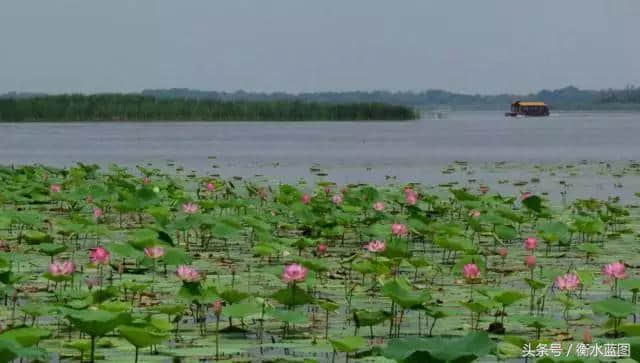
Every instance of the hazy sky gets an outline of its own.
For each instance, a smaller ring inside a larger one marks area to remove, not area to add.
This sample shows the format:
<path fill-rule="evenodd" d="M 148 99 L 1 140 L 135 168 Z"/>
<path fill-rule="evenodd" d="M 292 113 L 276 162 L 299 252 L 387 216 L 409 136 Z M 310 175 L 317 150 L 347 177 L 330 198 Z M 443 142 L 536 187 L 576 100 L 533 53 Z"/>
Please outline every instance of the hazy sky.
<path fill-rule="evenodd" d="M 145 88 L 185 87 L 212 90 L 286 91 L 290 92 L 336 90 L 420 90 L 434 88 L 476 93 L 523 92 L 574 85 L 583 88 L 623 87 L 628 84 L 640 85 L 640 0 L 233 0 L 0 0 L 0 92 L 17 91 L 69 92 L 138 91 Z"/>

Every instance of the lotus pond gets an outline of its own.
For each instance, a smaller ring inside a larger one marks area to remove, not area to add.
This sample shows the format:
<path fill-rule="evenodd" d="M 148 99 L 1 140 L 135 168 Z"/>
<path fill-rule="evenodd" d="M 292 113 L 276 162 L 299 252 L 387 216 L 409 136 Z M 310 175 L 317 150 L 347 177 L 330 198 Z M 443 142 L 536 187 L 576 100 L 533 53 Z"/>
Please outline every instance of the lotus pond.
<path fill-rule="evenodd" d="M 196 361 L 263 362 L 370 362 L 573 361 L 640 361 L 640 323 L 636 323 L 640 260 L 637 197 L 571 198 L 569 182 L 555 184 L 557 199 L 537 190 L 535 183 L 503 181 L 513 186 L 514 193 L 499 193 L 500 187 L 474 181 L 433 185 L 399 183 L 343 185 L 326 182 L 289 184 L 243 180 L 140 167 L 133 170 L 115 165 L 102 169 L 95 165 L 82 164 L 64 169 L 42 166 L 0 167 L 0 285 L 3 299 L 0 309 L 0 362 L 25 361 L 191 362 Z M 619 170 L 628 178 L 638 178 L 640 166 L 631 162 Z M 450 174 L 466 167 L 460 162 L 443 171 Z"/>

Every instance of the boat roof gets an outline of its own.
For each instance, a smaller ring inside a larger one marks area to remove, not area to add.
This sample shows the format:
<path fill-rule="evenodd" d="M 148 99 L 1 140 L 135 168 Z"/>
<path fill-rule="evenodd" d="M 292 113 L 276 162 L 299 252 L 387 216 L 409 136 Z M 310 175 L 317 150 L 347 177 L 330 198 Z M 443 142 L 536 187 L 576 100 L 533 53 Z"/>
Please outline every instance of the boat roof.
<path fill-rule="evenodd" d="M 518 101 L 513 104 L 518 104 L 521 106 L 547 106 L 544 102 L 534 101 Z"/>

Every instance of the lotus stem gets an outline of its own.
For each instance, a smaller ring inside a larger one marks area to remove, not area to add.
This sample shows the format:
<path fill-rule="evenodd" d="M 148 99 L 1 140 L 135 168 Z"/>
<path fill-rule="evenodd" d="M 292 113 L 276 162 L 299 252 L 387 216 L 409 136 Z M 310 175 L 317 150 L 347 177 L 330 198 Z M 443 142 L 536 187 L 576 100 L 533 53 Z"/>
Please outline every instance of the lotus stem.
<path fill-rule="evenodd" d="M 96 338 L 95 336 L 91 336 L 91 343 L 90 358 L 90 362 L 93 363 L 95 362 L 95 342 Z"/>
<path fill-rule="evenodd" d="M 215 346 L 216 352 L 216 360 L 219 360 L 219 323 L 220 319 L 218 315 L 216 318 L 216 348 Z"/>

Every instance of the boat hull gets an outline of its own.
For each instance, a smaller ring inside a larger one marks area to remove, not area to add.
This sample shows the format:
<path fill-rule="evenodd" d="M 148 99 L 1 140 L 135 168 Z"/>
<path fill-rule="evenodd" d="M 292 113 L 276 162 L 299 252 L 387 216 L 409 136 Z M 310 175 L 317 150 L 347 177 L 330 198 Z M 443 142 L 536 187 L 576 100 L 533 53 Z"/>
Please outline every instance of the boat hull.
<path fill-rule="evenodd" d="M 504 117 L 547 117 L 549 116 L 549 112 L 539 113 L 533 114 L 529 113 L 517 112 L 506 112 Z"/>

